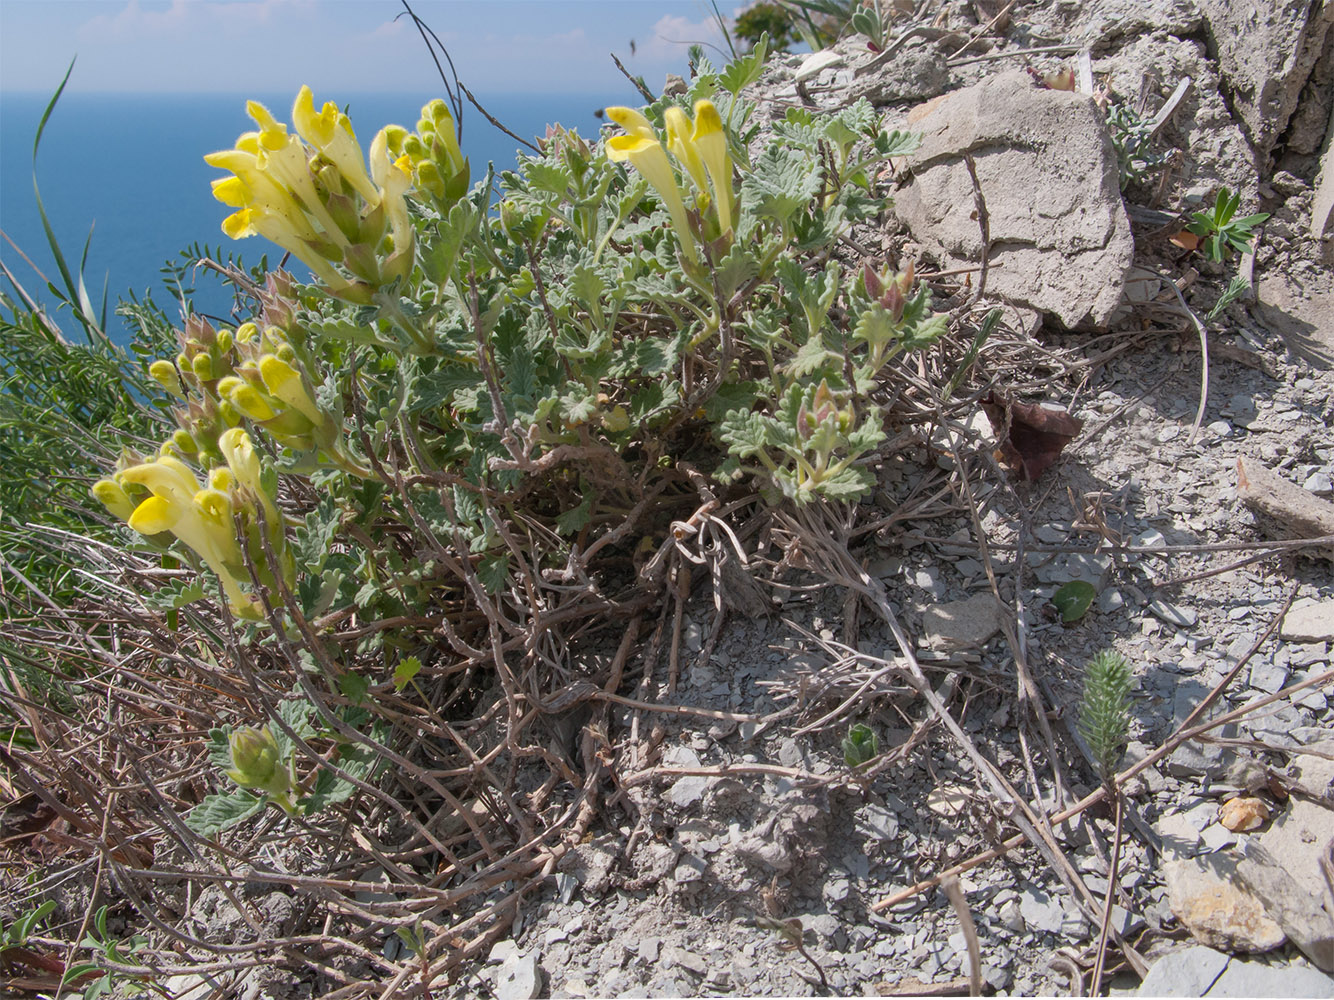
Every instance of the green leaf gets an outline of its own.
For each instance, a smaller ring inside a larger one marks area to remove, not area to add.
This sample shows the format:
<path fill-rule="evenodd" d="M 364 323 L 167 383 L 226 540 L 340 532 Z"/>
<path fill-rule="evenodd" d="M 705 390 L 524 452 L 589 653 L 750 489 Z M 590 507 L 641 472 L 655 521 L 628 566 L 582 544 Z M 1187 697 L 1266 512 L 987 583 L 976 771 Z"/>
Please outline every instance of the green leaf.
<path fill-rule="evenodd" d="M 758 80 L 763 72 L 770 37 L 764 32 L 750 53 L 731 62 L 718 77 L 718 83 L 725 90 L 734 95 L 739 94 L 742 89 Z"/>
<path fill-rule="evenodd" d="M 1077 621 L 1085 615 L 1097 595 L 1096 587 L 1086 581 L 1074 580 L 1064 584 L 1053 594 L 1051 601 L 1060 613 L 1064 622 L 1069 623 Z"/>
<path fill-rule="evenodd" d="M 847 736 L 841 741 L 845 762 L 849 768 L 858 768 L 873 760 L 879 753 L 878 738 L 875 732 L 864 724 L 857 724 L 850 728 Z"/>
<path fill-rule="evenodd" d="M 505 584 L 510 570 L 510 555 L 506 551 L 482 560 L 477 569 L 478 577 L 488 594 L 495 594 L 501 591 Z"/>
<path fill-rule="evenodd" d="M 369 679 L 359 673 L 348 671 L 339 678 L 339 688 L 341 693 L 355 704 L 365 703 L 370 685 Z"/>
<path fill-rule="evenodd" d="M 574 535 L 590 522 L 593 498 L 589 495 L 576 507 L 562 513 L 556 519 L 556 530 L 563 535 Z"/>
<path fill-rule="evenodd" d="M 408 656 L 400 660 L 394 669 L 393 680 L 395 690 L 400 693 L 423 668 L 418 656 Z"/>
<path fill-rule="evenodd" d="M 266 799 L 244 789 L 225 794 L 210 794 L 184 818 L 186 826 L 200 836 L 211 838 L 253 816 L 264 808 Z"/>
<path fill-rule="evenodd" d="M 809 206 L 821 189 L 823 172 L 799 151 L 778 145 L 770 145 L 759 157 L 752 172 L 742 183 L 742 202 L 751 207 L 756 214 L 786 224 L 796 212 Z"/>
<path fill-rule="evenodd" d="M 209 730 L 206 748 L 211 764 L 220 771 L 224 771 L 232 767 L 229 739 L 232 727 L 227 726 L 219 728 L 213 728 Z"/>
<path fill-rule="evenodd" d="M 406 399 L 406 413 L 415 414 L 435 410 L 441 406 L 452 402 L 454 395 L 461 390 L 475 388 L 483 383 L 482 377 L 476 368 L 451 364 L 419 376 L 412 381 Z"/>
<path fill-rule="evenodd" d="M 453 276 L 458 259 L 466 239 L 476 230 L 479 214 L 471 202 L 461 201 L 452 207 L 447 217 L 437 222 L 433 236 L 426 239 L 419 256 L 423 270 L 428 278 L 437 286 L 443 285 Z"/>
<path fill-rule="evenodd" d="M 153 610 L 172 611 L 206 598 L 203 582 L 199 577 L 187 580 L 172 580 L 157 590 L 143 593 L 142 598 L 145 605 Z"/>

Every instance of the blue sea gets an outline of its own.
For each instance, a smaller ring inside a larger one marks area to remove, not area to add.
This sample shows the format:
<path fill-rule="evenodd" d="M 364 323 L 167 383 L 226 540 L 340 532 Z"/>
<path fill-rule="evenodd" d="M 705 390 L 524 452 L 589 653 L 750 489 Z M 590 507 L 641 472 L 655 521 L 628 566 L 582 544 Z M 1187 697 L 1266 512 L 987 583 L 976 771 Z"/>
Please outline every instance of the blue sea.
<path fill-rule="evenodd" d="M 247 265 L 265 255 L 275 264 L 283 252 L 258 236 L 231 242 L 219 225 L 230 210 L 212 198 L 209 181 L 224 174 L 202 162 L 204 153 L 231 147 L 238 135 L 255 127 L 244 111 L 247 97 L 264 102 L 280 121 L 290 122 L 292 94 L 188 95 L 71 93 L 62 96 L 48 122 L 37 154 L 36 175 L 45 209 L 68 262 L 76 267 L 91 227 L 92 236 L 84 272 L 88 292 L 97 304 L 105 282 L 109 304 L 108 332 L 120 342 L 129 338 L 124 322 L 113 315 L 116 301 L 132 290 L 141 300 L 148 291 L 173 319 L 179 314 L 158 273 L 167 260 L 180 261 L 180 252 L 195 243 L 237 252 Z M 62 286 L 41 225 L 33 193 L 33 138 L 50 95 L 0 93 L 0 228 L 48 280 Z M 594 138 L 600 126 L 594 112 L 606 103 L 635 101 L 634 92 L 586 96 L 561 94 L 476 96 L 492 115 L 517 135 L 530 140 L 554 121 Z M 364 149 L 380 126 L 393 122 L 414 129 L 422 104 L 437 94 L 316 95 L 318 100 L 335 99 L 347 109 Z M 487 162 L 494 162 L 499 170 L 513 167 L 520 146 L 465 103 L 461 146 L 471 162 L 473 181 L 484 176 Z M 0 240 L 0 256 L 26 289 L 51 304 L 43 281 L 7 240 Z M 225 313 L 231 298 L 215 280 L 201 271 L 196 284 L 196 308 L 206 313 Z M 56 319 L 69 336 L 80 332 L 76 322 L 63 313 Z"/>

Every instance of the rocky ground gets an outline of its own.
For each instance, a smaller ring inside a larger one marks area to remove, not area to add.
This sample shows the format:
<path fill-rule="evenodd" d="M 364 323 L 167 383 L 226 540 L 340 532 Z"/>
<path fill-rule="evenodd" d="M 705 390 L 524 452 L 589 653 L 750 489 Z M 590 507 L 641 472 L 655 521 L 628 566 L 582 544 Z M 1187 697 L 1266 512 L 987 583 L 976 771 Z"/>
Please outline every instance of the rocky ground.
<path fill-rule="evenodd" d="M 1317 506 L 1330 498 L 1334 473 L 1332 247 L 1311 221 L 1329 208 L 1317 178 L 1334 74 L 1330 9 L 1288 2 L 1254 25 L 1222 2 L 1058 2 L 930 4 L 938 18 L 899 21 L 896 57 L 865 74 L 864 40 L 853 39 L 824 67 L 784 56 L 762 84 L 768 114 L 804 100 L 832 106 L 858 94 L 930 132 L 922 102 L 1020 67 L 1052 74 L 1088 52 L 1094 85 L 1154 114 L 1188 75 L 1192 84 L 1160 133 L 1168 170 L 1127 191 L 1130 230 L 1083 244 L 1069 234 L 992 272 L 1012 324 L 1076 363 L 1046 393 L 1084 423 L 1058 464 L 1030 484 L 1003 478 L 984 460 L 973 464 L 977 524 L 955 473 L 958 454 L 989 454 L 996 432 L 980 415 L 922 442 L 882 472 L 884 513 L 942 487 L 939 502 L 853 546 L 869 573 L 882 583 L 938 693 L 967 735 L 1024 798 L 1055 815 L 1098 785 L 1073 730 L 1084 663 L 1104 647 L 1124 653 L 1137 677 L 1128 764 L 1158 750 L 1229 674 L 1221 695 L 1195 722 L 1236 710 L 1313 680 L 1170 752 L 1132 780 L 1112 918 L 1137 958 L 1111 951 L 1117 991 L 1157 995 L 1334 996 L 1334 932 L 1318 860 L 1334 830 L 1333 579 L 1327 548 L 1245 548 L 1250 543 L 1322 533 L 1242 501 L 1237 470 L 1271 470 Z M 891 665 L 902 662 L 894 638 L 864 609 L 854 625 L 842 589 L 793 587 L 774 617 L 731 615 L 714 644 L 712 596 L 692 602 L 676 702 L 760 718 L 796 706 L 800 713 L 765 723 L 687 716 L 668 718 L 656 771 L 622 790 L 636 808 L 616 810 L 556 870 L 485 963 L 455 983 L 451 997 L 967 994 L 968 944 L 957 909 L 929 879 L 1016 832 L 1005 809 L 964 752 Z M 1109 868 L 1110 813 L 1100 805 L 1052 826 L 1052 843 L 1072 868 L 1062 877 L 1040 850 L 1026 844 L 957 876 L 979 941 L 984 992 L 1014 995 L 1081 993 L 1088 988 Z M 1243 192 L 1244 211 L 1270 211 L 1253 256 L 1214 265 L 1166 240 L 1178 212 L 1198 209 L 1221 183 Z M 971 262 L 966 240 L 903 210 L 877 238 L 889 257 L 945 270 Z M 1203 317 L 1238 270 L 1255 288 L 1211 323 L 1207 403 L 1196 427 L 1202 385 L 1199 336 L 1170 285 Z M 848 781 L 840 741 L 851 722 L 872 727 L 885 756 L 864 781 Z M 1099 591 L 1087 616 L 1066 625 L 1049 602 L 1057 586 L 1079 578 Z M 1023 657 L 1049 710 L 1050 746 L 1017 697 L 1016 651 Z M 1112 208 L 1051 182 L 1052 228 Z M 1133 241 L 1135 269 L 1110 306 L 1102 292 L 1120 240 Z M 979 164 L 998 260 L 1008 212 Z M 1072 133 L 1019 149 L 1019 157 L 1083 155 Z M 971 192 L 949 180 L 963 214 L 977 223 Z M 819 719 L 865 681 L 866 686 L 829 725 Z M 1067 888 L 1077 872 L 1093 906 Z M 623 732 L 635 722 L 629 709 L 612 719 Z"/>
<path fill-rule="evenodd" d="M 1260 15 L 1226 0 L 939 0 L 895 20 L 884 59 L 854 36 L 828 57 L 778 56 L 756 93 L 766 122 L 803 103 L 834 108 L 864 95 L 894 124 L 923 132 L 924 150 L 900 166 L 896 205 L 882 227 L 852 233 L 848 262 L 865 256 L 932 276 L 939 303 L 975 324 L 993 303 L 1004 307 L 1004 334 L 984 348 L 973 383 L 1025 401 L 1054 403 L 1080 422 L 1055 462 L 1029 483 L 998 461 L 1014 425 L 957 404 L 944 422 L 907 425 L 848 546 L 891 616 L 815 572 L 769 573 L 792 543 L 781 527 L 752 549 L 753 566 L 783 583 L 758 603 L 726 584 L 722 630 L 707 582 L 689 599 L 680 648 L 621 686 L 643 702 L 688 706 L 681 715 L 618 707 L 608 721 L 613 786 L 584 840 L 564 855 L 482 960 L 431 992 L 439 997 L 967 995 L 974 928 L 982 992 L 999 995 L 1084 994 L 1092 981 L 1116 827 L 1075 725 L 1085 663 L 1101 649 L 1120 651 L 1135 670 L 1131 738 L 1123 768 L 1153 762 L 1122 783 L 1127 803 L 1111 908 L 1113 992 L 1183 996 L 1334 996 L 1334 888 L 1320 872 L 1334 833 L 1334 546 L 1279 542 L 1334 534 L 1334 240 L 1327 239 L 1334 186 L 1329 130 L 1334 91 L 1334 5 L 1280 0 Z M 1242 213 L 1269 212 L 1252 253 L 1214 263 L 1171 240 L 1222 184 L 1242 193 Z M 1122 193 L 1102 121 L 1108 100 L 1163 118 L 1153 148 L 1160 162 Z M 214 989 L 196 975 L 159 985 L 172 996 L 271 998 L 321 995 L 320 986 L 282 970 L 248 970 Z M 231 941 L 242 918 L 218 887 L 172 904 L 201 938 Z M 268 933 L 291 924 L 295 898 L 260 880 L 247 884 Z M 840 743 L 854 723 L 871 728 L 881 753 L 866 771 L 851 774 Z M 1066 624 L 1051 597 L 1072 579 L 1097 591 L 1088 613 Z M 1199 326 L 1236 273 L 1248 289 L 1207 324 L 1207 381 Z M 887 617 L 899 622 L 930 686 L 920 689 Z M 553 727 L 551 755 L 564 755 L 586 716 Z M 1223 725 L 1181 741 L 1180 729 L 1226 715 Z M 387 894 L 359 893 L 359 904 L 393 902 Z"/>

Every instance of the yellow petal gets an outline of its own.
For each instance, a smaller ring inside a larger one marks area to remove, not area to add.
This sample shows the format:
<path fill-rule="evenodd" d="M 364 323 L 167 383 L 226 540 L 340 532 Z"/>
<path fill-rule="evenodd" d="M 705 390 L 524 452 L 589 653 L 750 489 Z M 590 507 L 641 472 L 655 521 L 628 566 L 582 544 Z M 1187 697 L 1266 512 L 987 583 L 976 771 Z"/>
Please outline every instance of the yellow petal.
<path fill-rule="evenodd" d="M 153 496 L 146 499 L 135 508 L 128 520 L 129 527 L 143 535 L 152 535 L 171 530 L 178 520 L 175 509 L 168 501 L 158 496 Z"/>
<path fill-rule="evenodd" d="M 689 174 L 697 189 L 707 197 L 707 181 L 704 164 L 691 136 L 692 126 L 688 116 L 679 107 L 671 106 L 664 112 L 668 148 Z"/>
<path fill-rule="evenodd" d="M 102 503 L 113 516 L 128 521 L 137 507 L 120 484 L 110 479 L 103 479 L 94 483 L 91 489 L 93 496 Z"/>
<path fill-rule="evenodd" d="M 636 110 L 621 106 L 612 106 L 604 109 L 607 117 L 630 134 L 637 134 L 652 138 L 656 138 L 655 132 L 651 123 L 643 114 Z"/>
<path fill-rule="evenodd" d="M 696 115 L 693 142 L 708 171 L 718 210 L 720 228 L 724 231 L 733 227 L 732 164 L 727 147 L 727 139 L 723 124 L 715 106 L 710 101 L 702 100 L 695 104 Z"/>
<path fill-rule="evenodd" d="M 665 151 L 657 140 L 638 135 L 615 136 L 606 141 L 607 156 L 614 161 L 628 160 L 655 189 L 669 211 L 683 251 L 691 261 L 698 261 L 698 256 L 683 200 Z"/>
<path fill-rule="evenodd" d="M 307 392 L 301 374 L 288 363 L 273 355 L 264 355 L 260 360 L 259 365 L 261 376 L 268 391 L 284 403 L 300 412 L 317 425 L 324 423 L 324 416 Z"/>

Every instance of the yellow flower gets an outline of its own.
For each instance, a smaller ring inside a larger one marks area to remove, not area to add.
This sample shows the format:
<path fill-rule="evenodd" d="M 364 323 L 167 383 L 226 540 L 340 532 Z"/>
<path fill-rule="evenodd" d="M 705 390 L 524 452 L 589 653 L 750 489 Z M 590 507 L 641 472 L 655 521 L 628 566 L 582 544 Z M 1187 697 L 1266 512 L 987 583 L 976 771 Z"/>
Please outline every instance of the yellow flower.
<path fill-rule="evenodd" d="M 112 515 L 123 520 L 128 521 L 135 511 L 136 505 L 121 484 L 112 479 L 102 479 L 94 483 L 91 489 L 93 496 L 103 504 Z"/>
<path fill-rule="evenodd" d="M 611 137 L 607 142 L 606 147 L 608 158 L 616 162 L 628 160 L 656 190 L 668 209 L 686 256 L 693 262 L 699 261 L 683 200 L 665 150 L 651 131 L 649 136 L 637 132 L 627 135 Z"/>
<path fill-rule="evenodd" d="M 392 232 L 394 252 L 381 269 L 387 279 L 404 276 L 410 271 L 413 257 L 414 233 L 408 213 L 405 196 L 412 183 L 411 165 L 406 156 L 394 160 L 390 159 L 386 129 L 381 129 L 373 139 L 370 151 L 370 163 L 373 180 L 381 190 L 381 203 L 388 218 Z"/>
<path fill-rule="evenodd" d="M 197 479 L 187 465 L 170 456 L 160 456 L 156 461 L 128 467 L 119 474 L 121 481 L 146 487 L 152 494 L 138 505 L 127 520 L 129 527 L 145 536 L 169 532 L 198 555 L 218 577 L 229 605 L 241 616 L 257 618 L 259 611 L 256 602 L 243 593 L 228 564 L 240 564 L 240 551 L 230 517 L 230 501 L 224 493 L 210 489 L 201 489 Z"/>
<path fill-rule="evenodd" d="M 614 106 L 605 108 L 605 112 L 608 118 L 623 129 L 629 134 L 656 139 L 656 133 L 650 121 L 639 111 L 624 106 Z"/>
<path fill-rule="evenodd" d="M 254 496 L 262 503 L 267 524 L 271 532 L 280 529 L 281 523 L 279 511 L 262 483 L 262 470 L 258 455 L 255 451 L 250 437 L 242 428 L 233 428 L 223 433 L 218 440 L 219 449 L 228 463 L 229 470 L 235 484 Z"/>
<path fill-rule="evenodd" d="M 695 103 L 695 124 L 692 141 L 707 169 L 713 187 L 721 231 L 725 231 L 734 227 L 732 188 L 732 163 L 727 147 L 727 137 L 720 117 L 714 105 L 709 100 L 702 100 Z"/>
<path fill-rule="evenodd" d="M 271 420 L 278 412 L 265 397 L 262 393 L 239 377 L 232 376 L 220 380 L 217 387 L 219 395 L 228 400 L 240 411 L 252 420 L 261 421 Z"/>
<path fill-rule="evenodd" d="M 340 112 L 334 102 L 326 102 L 318 114 L 314 108 L 313 95 L 309 86 L 302 86 L 294 103 L 292 114 L 294 125 L 301 137 L 335 165 L 346 181 L 372 206 L 379 205 L 379 193 L 366 172 L 362 150 L 356 138 L 349 118 Z"/>
<path fill-rule="evenodd" d="M 307 391 L 301 374 L 292 365 L 272 354 L 261 356 L 259 363 L 260 375 L 268 392 L 288 406 L 298 411 L 317 426 L 326 423 L 324 415 Z"/>
<path fill-rule="evenodd" d="M 708 190 L 704 164 L 691 136 L 692 124 L 688 116 L 678 107 L 672 106 L 667 108 L 664 114 L 668 149 L 689 173 L 697 189 L 707 201 Z"/>

